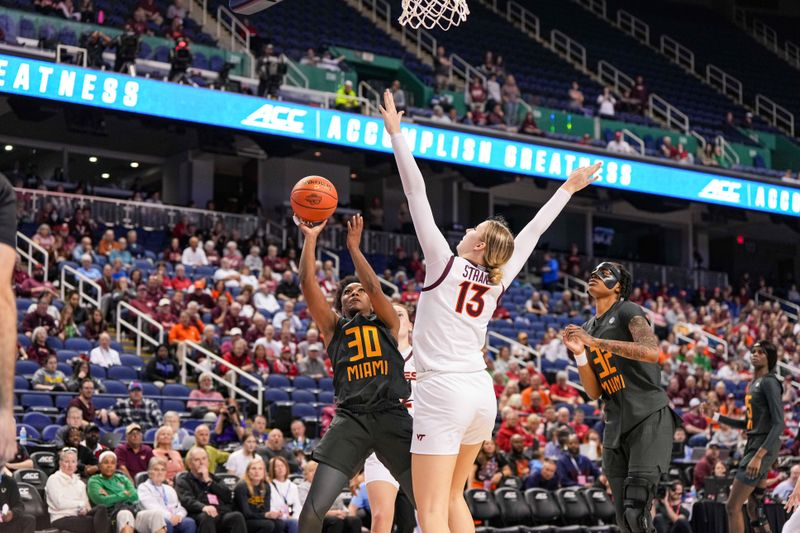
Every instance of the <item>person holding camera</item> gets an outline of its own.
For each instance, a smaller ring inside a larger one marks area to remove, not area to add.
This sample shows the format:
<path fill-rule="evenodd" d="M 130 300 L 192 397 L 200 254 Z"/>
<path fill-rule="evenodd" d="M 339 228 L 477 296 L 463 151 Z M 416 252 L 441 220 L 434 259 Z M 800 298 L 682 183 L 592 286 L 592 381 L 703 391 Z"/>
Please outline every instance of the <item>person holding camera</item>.
<path fill-rule="evenodd" d="M 114 69 L 115 72 L 126 72 L 135 77 L 135 63 L 139 52 L 140 42 L 139 36 L 130 24 L 126 24 L 123 33 L 110 42 L 110 47 L 116 48 L 116 55 Z"/>
<path fill-rule="evenodd" d="M 112 39 L 100 31 L 95 31 L 83 34 L 80 41 L 80 47 L 87 49 L 87 67 L 96 69 L 105 70 L 109 67 L 103 57 L 104 50 L 112 44 Z"/>
<path fill-rule="evenodd" d="M 229 398 L 220 408 L 219 415 L 216 420 L 216 424 L 212 436 L 212 443 L 219 448 L 232 443 L 240 443 L 244 437 L 246 426 L 239 412 L 235 399 Z"/>
<path fill-rule="evenodd" d="M 268 44 L 264 46 L 263 53 L 259 58 L 256 65 L 256 69 L 259 79 L 258 96 L 277 98 L 280 87 L 287 70 L 287 66 L 281 57 L 276 54 L 272 44 Z"/>
<path fill-rule="evenodd" d="M 689 521 L 689 511 L 683 507 L 682 502 L 684 489 L 683 484 L 679 481 L 674 481 L 668 488 L 663 498 L 656 498 L 656 512 L 653 522 L 657 533 L 692 533 L 692 529 Z"/>

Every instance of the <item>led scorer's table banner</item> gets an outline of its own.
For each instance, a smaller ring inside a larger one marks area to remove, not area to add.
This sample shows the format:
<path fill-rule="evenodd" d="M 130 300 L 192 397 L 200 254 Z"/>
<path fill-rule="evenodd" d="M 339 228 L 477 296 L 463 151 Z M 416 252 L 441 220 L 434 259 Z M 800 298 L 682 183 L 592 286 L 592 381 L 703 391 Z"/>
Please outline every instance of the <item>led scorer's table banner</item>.
<path fill-rule="evenodd" d="M 217 126 L 264 133 L 382 152 L 391 152 L 391 146 L 381 121 L 370 117 L 151 80 L 10 56 L 0 55 L 0 92 L 28 96 Z M 598 185 L 620 189 L 800 217 L 800 190 L 746 179 L 521 142 L 408 123 L 403 129 L 415 156 L 450 163 L 554 179 L 565 180 L 572 169 L 600 160 L 605 162 Z"/>

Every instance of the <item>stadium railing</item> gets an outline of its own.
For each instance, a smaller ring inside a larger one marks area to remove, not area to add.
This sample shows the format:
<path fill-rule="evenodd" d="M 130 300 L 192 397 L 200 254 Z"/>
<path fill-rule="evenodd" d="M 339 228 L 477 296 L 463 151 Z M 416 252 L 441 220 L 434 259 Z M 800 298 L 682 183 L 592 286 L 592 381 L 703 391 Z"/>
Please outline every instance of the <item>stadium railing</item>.
<path fill-rule="evenodd" d="M 522 344 L 515 339 L 503 335 L 489 329 L 487 336 L 487 341 L 486 346 L 489 351 L 495 354 L 500 350 L 489 343 L 490 338 L 497 339 L 507 344 L 511 348 L 521 348 L 523 351 L 528 353 L 535 361 L 535 365 L 538 371 L 541 372 L 542 368 L 541 354 L 531 346 Z"/>
<path fill-rule="evenodd" d="M 700 334 L 706 341 L 710 347 L 715 347 L 719 344 L 723 345 L 724 347 L 725 358 L 727 359 L 729 355 L 728 350 L 728 343 L 725 339 L 709 333 L 703 329 L 700 325 L 683 322 L 679 322 L 672 328 L 676 336 L 676 340 L 691 343 L 696 341 L 688 335 L 691 334 Z"/>
<path fill-rule="evenodd" d="M 61 269 L 60 284 L 60 290 L 61 300 L 66 301 L 67 291 L 77 291 L 80 297 L 80 304 L 88 303 L 97 309 L 101 308 L 102 289 L 100 285 L 79 272 L 70 265 L 64 264 Z"/>
<path fill-rule="evenodd" d="M 791 301 L 775 296 L 764 291 L 760 291 L 756 293 L 755 298 L 756 303 L 759 304 L 765 301 L 777 302 L 786 315 L 793 321 L 796 322 L 800 319 L 800 305 Z"/>
<path fill-rule="evenodd" d="M 27 264 L 28 275 L 31 275 L 34 267 L 39 265 L 43 266 L 45 283 L 48 277 L 49 255 L 47 251 L 21 232 L 16 231 L 16 249 L 20 256 Z M 43 259 L 39 262 L 34 255 L 38 253 Z"/>
<path fill-rule="evenodd" d="M 265 386 L 263 381 L 228 363 L 222 358 L 192 341 L 184 341 L 179 344 L 178 357 L 181 364 L 181 383 L 185 385 L 188 377 L 187 366 L 200 373 L 208 370 L 208 368 L 196 362 L 189 355 L 187 351 L 191 350 L 204 356 L 214 363 L 214 366 L 223 365 L 229 368 L 228 374 L 233 373 L 230 380 L 220 376 L 215 372 L 209 372 L 213 380 L 227 389 L 232 397 L 236 394 L 254 403 L 257 407 L 257 414 L 263 414 L 264 392 Z M 240 378 L 253 384 L 246 390 L 236 384 Z M 248 391 L 254 388 L 256 392 L 255 396 Z"/>
<path fill-rule="evenodd" d="M 121 343 L 123 329 L 133 335 L 136 340 L 136 354 L 141 356 L 143 341 L 147 342 L 154 349 L 165 341 L 164 326 L 146 314 L 141 312 L 124 301 L 120 301 L 117 306 L 116 318 L 117 322 L 116 327 L 116 340 Z M 149 331 L 157 331 L 157 338 L 152 336 Z M 128 320 L 132 317 L 135 317 L 135 323 Z"/>

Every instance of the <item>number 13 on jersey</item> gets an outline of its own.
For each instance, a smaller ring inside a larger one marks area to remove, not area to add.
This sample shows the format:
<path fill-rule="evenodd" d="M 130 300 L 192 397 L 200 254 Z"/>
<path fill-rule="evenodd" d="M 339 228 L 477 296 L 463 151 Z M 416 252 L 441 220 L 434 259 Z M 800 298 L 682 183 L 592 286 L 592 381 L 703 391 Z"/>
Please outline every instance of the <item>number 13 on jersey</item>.
<path fill-rule="evenodd" d="M 465 281 L 459 284 L 459 293 L 455 308 L 456 313 L 461 314 L 465 311 L 471 317 L 476 318 L 480 316 L 485 306 L 484 295 L 489 291 L 490 287 L 467 281 Z"/>

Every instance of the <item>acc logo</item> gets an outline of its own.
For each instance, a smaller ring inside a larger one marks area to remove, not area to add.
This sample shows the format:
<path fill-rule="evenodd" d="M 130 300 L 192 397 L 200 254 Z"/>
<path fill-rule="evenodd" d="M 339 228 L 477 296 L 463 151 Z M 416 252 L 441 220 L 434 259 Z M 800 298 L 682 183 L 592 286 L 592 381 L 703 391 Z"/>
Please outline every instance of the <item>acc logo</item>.
<path fill-rule="evenodd" d="M 304 124 L 300 119 L 308 114 L 306 110 L 296 109 L 281 105 L 265 104 L 241 122 L 241 124 L 258 128 L 300 134 L 304 132 Z"/>
<path fill-rule="evenodd" d="M 712 179 L 698 195 L 699 197 L 711 200 L 737 204 L 741 203 L 741 193 L 737 191 L 742 187 L 742 184 L 733 181 L 721 179 Z"/>
<path fill-rule="evenodd" d="M 312 206 L 316 206 L 319 205 L 322 199 L 321 195 L 314 193 L 310 194 L 305 197 L 305 202 Z"/>

